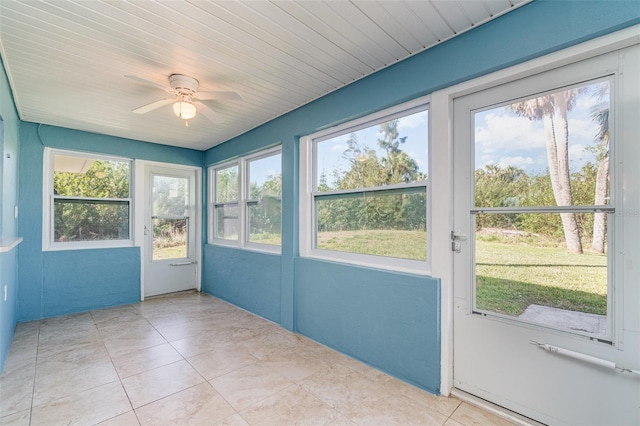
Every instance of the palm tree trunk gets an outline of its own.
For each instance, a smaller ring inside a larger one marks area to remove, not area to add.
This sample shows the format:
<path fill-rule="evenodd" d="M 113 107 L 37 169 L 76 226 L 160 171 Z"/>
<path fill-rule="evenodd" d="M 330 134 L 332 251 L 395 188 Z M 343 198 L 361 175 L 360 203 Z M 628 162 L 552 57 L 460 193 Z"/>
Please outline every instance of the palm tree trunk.
<path fill-rule="evenodd" d="M 568 152 L 568 129 L 567 110 L 568 92 L 564 91 L 552 95 L 554 99 L 553 115 L 545 114 L 543 118 L 547 142 L 547 152 L 551 182 L 555 200 L 558 206 L 572 206 L 572 198 Z M 567 250 L 574 253 L 583 253 L 576 217 L 574 213 L 560 213 L 567 249 Z"/>
<path fill-rule="evenodd" d="M 607 187 L 607 180 L 609 169 L 609 158 L 608 153 L 601 162 L 598 168 L 596 178 L 595 198 L 594 203 L 596 205 L 606 205 Z M 606 213 L 595 213 L 594 216 L 593 235 L 592 242 L 592 249 L 599 253 L 604 253 L 605 249 L 606 221 Z"/>

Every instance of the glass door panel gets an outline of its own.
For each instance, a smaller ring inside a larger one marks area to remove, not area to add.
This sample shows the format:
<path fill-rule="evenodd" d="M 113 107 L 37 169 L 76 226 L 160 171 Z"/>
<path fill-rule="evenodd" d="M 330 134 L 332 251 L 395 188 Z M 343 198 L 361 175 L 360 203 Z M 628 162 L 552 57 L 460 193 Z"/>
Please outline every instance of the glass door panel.
<path fill-rule="evenodd" d="M 609 321 L 609 259 L 607 247 L 607 226 L 615 209 L 609 197 L 609 148 L 613 141 L 609 136 L 610 98 L 610 79 L 600 79 L 586 83 L 511 101 L 507 103 L 474 111 L 475 186 L 471 218 L 475 228 L 474 312 L 508 317 L 605 339 L 611 339 Z"/>
<path fill-rule="evenodd" d="M 607 316 L 608 275 L 608 254 L 586 251 L 581 254 L 568 252 L 555 238 L 511 228 L 486 228 L 477 229 L 475 240 L 475 311 L 503 315 L 538 324 L 592 335 L 605 339 L 610 336 Z M 552 213 L 504 215 L 514 222 L 527 221 L 539 221 L 543 223 L 560 223 L 559 214 Z M 485 214 L 477 214 L 477 222 L 497 219 Z M 592 222 L 594 213 L 581 213 L 581 219 Z"/>
<path fill-rule="evenodd" d="M 188 257 L 189 219 L 189 179 L 185 177 L 154 175 L 152 193 L 152 235 L 153 239 L 152 250 L 152 260 L 180 259 Z"/>

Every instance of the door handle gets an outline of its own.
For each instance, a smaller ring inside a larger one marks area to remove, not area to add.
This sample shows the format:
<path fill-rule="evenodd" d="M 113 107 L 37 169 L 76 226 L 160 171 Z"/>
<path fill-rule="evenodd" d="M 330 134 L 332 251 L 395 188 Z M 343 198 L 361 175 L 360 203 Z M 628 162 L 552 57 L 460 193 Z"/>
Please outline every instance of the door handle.
<path fill-rule="evenodd" d="M 451 240 L 454 241 L 466 241 L 467 239 L 467 235 L 461 234 L 460 235 L 459 231 L 454 231 L 452 230 L 450 234 Z"/>
<path fill-rule="evenodd" d="M 188 261 L 188 262 L 170 263 L 170 266 L 185 266 L 195 264 L 197 264 L 197 261 Z"/>

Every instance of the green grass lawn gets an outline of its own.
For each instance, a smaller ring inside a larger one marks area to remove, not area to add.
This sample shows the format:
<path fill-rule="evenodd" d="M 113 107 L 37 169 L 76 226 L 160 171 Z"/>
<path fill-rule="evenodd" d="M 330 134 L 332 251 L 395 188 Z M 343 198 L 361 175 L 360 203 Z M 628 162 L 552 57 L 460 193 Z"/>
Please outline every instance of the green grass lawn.
<path fill-rule="evenodd" d="M 568 310 L 605 315 L 607 308 L 607 256 L 593 253 L 572 254 L 560 247 L 538 247 L 529 245 L 498 242 L 477 241 L 476 252 L 476 305 L 479 309 L 518 317 L 531 303 Z M 323 232 L 318 234 L 318 248 L 330 250 L 421 260 L 425 260 L 425 233 L 416 231 L 372 231 Z"/>
<path fill-rule="evenodd" d="M 153 253 L 153 260 L 161 260 L 172 259 L 187 258 L 187 250 L 186 245 L 182 245 L 178 246 L 161 248 L 154 248 Z"/>
<path fill-rule="evenodd" d="M 252 242 L 266 244 L 277 245 L 281 245 L 281 234 L 261 233 L 252 233 L 250 236 L 250 241 Z"/>
<path fill-rule="evenodd" d="M 317 247 L 321 249 L 363 254 L 402 258 L 416 260 L 426 260 L 426 232 L 414 231 L 371 230 L 361 231 L 323 232 L 318 233 L 318 240 Z"/>
<path fill-rule="evenodd" d="M 479 309 L 515 316 L 519 315 L 531 304 L 536 304 L 569 310 L 605 315 L 607 307 L 607 259 L 606 255 L 592 253 L 572 254 L 561 248 L 551 248 L 478 241 L 476 247 L 476 304 Z"/>

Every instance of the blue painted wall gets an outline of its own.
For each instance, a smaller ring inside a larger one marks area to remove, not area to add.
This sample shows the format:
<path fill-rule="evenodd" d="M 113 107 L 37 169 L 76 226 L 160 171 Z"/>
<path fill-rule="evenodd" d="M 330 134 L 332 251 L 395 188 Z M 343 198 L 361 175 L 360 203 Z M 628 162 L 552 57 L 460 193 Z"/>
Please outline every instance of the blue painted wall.
<path fill-rule="evenodd" d="M 42 295 L 42 317 L 48 317 L 140 301 L 140 250 L 136 247 L 129 248 L 56 251 L 43 252 L 43 268 Z"/>
<path fill-rule="evenodd" d="M 2 120 L 0 140 L 0 237 L 5 241 L 9 241 L 17 236 L 17 222 L 14 216 L 14 207 L 17 203 L 18 185 L 18 146 L 20 121 L 18 117 L 2 60 L 0 59 L 0 119 Z M 13 336 L 17 320 L 17 296 L 18 284 L 16 275 L 17 265 L 17 248 L 14 248 L 11 252 L 0 254 L 0 373 L 1 373 Z M 4 302 L 4 285 L 7 285 L 7 300 Z"/>
<path fill-rule="evenodd" d="M 20 131 L 20 209 L 19 232 L 24 238 L 19 254 L 19 264 L 18 321 L 26 321 L 104 307 L 136 302 L 140 300 L 140 251 L 138 247 L 88 250 L 42 251 L 43 175 L 43 155 L 45 146 L 49 147 L 115 155 L 131 158 L 196 166 L 202 166 L 203 152 L 172 147 L 66 129 L 23 122 Z"/>
<path fill-rule="evenodd" d="M 537 0 L 475 29 L 319 99 L 206 152 L 205 165 L 209 165 L 256 150 L 279 141 L 283 147 L 283 227 L 280 283 L 275 275 L 259 280 L 271 296 L 274 287 L 281 295 L 259 304 L 262 313 L 280 308 L 280 322 L 283 327 L 299 332 L 434 393 L 439 392 L 440 374 L 440 281 L 434 279 L 298 258 L 298 140 L 302 136 L 503 68 L 636 24 L 640 23 L 640 1 L 573 1 Z M 206 247 L 204 259 L 206 291 L 225 299 L 245 284 L 245 276 L 232 274 L 220 260 L 239 268 L 242 264 L 240 251 L 231 252 L 219 247 Z M 261 291 L 241 297 L 244 308 L 257 304 Z M 257 264 L 259 255 L 254 253 L 251 260 Z M 449 250 L 447 246 L 433 250 Z"/>
<path fill-rule="evenodd" d="M 0 253 L 0 276 L 1 282 L 8 285 L 8 295 L 7 302 L 0 298 L 0 374 L 2 373 L 3 367 L 6 360 L 13 337 L 17 321 L 17 280 L 16 276 L 17 262 L 17 248 L 9 252 Z M 0 290 L 1 298 L 4 290 Z"/>
<path fill-rule="evenodd" d="M 439 280 L 428 277 L 396 273 L 299 258 L 296 262 L 296 293 L 297 329 L 301 334 L 312 336 L 315 340 L 434 393 L 439 393 L 440 375 L 440 312 L 439 308 L 440 292 Z"/>
<path fill-rule="evenodd" d="M 234 248 L 206 245 L 204 249 L 204 257 L 208 260 L 204 267 L 203 291 L 213 294 L 247 310 L 277 323 L 280 323 L 280 305 L 281 259 L 279 255 L 269 254 L 263 254 L 247 250 L 241 250 Z M 232 281 L 233 285 L 229 285 Z"/>

